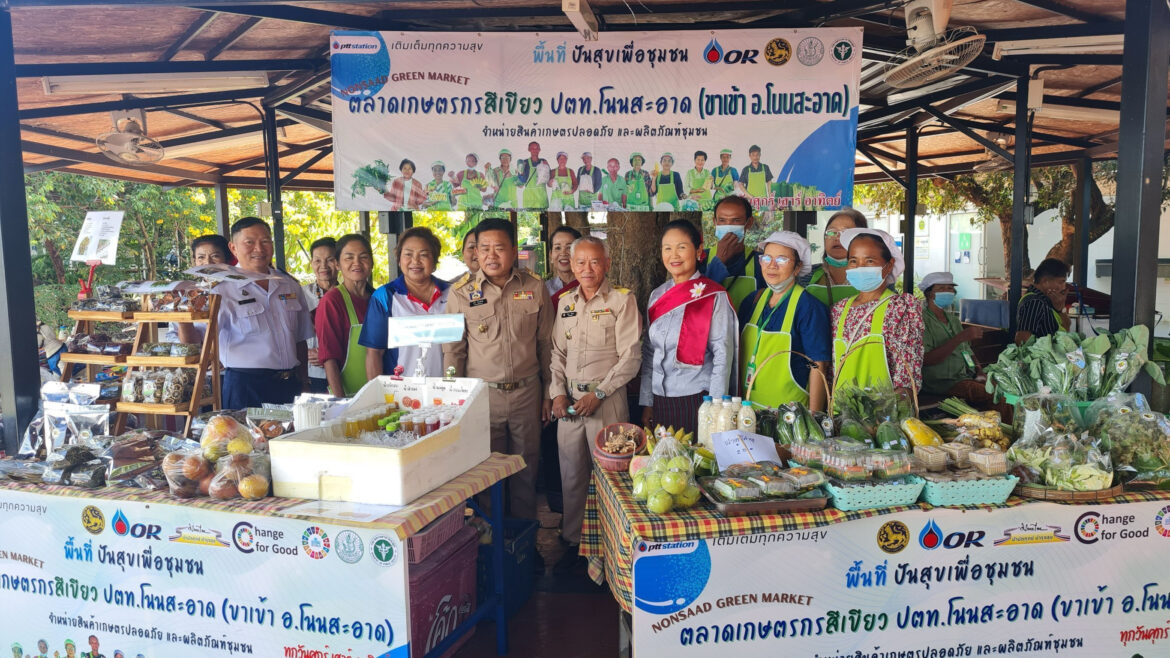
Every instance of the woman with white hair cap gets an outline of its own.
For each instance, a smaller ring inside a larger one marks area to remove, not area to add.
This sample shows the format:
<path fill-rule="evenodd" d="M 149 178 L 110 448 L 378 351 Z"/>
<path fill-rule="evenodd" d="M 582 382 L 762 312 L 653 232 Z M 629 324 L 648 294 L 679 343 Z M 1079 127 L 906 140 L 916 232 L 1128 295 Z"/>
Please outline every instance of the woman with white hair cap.
<path fill-rule="evenodd" d="M 852 228 L 842 232 L 841 243 L 848 251 L 847 279 L 849 284 L 858 291 L 856 295 L 835 304 L 832 310 L 834 368 L 837 385 L 847 384 L 864 387 L 889 386 L 904 392 L 921 388 L 924 327 L 919 303 L 912 294 L 896 294 L 887 288 L 905 269 L 904 257 L 889 234 L 878 229 Z"/>
<path fill-rule="evenodd" d="M 936 272 L 925 275 L 919 285 L 926 299 L 923 306 L 924 326 L 924 345 L 923 392 L 937 396 L 954 396 L 962 398 L 977 408 L 991 408 L 995 406 L 994 398 L 986 391 L 984 378 L 970 342 L 982 338 L 983 330 L 977 326 L 963 327 L 957 315 L 947 310 L 955 301 L 956 288 L 952 274 L 948 272 Z"/>
<path fill-rule="evenodd" d="M 816 411 L 824 410 L 826 401 L 826 380 L 831 354 L 829 309 L 795 281 L 808 274 L 812 266 L 810 245 L 806 239 L 791 231 L 776 231 L 758 244 L 760 267 L 766 286 L 743 300 L 739 307 L 741 391 L 746 399 L 761 405 L 774 408 L 786 402 L 797 401 Z M 820 376 L 810 376 L 813 366 L 820 372 Z M 750 386 L 752 395 L 746 396 Z"/>

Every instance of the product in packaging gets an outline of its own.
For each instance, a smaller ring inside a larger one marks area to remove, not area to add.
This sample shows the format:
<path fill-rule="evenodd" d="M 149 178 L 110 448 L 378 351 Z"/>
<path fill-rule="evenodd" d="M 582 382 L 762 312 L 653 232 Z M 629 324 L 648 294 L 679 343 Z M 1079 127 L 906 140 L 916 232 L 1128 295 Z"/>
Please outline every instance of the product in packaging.
<path fill-rule="evenodd" d="M 271 478 L 269 456 L 260 452 L 249 454 L 231 454 L 220 458 L 216 465 L 216 473 L 210 484 L 209 494 L 213 499 L 224 500 L 240 497 L 252 500 L 267 497 Z"/>
<path fill-rule="evenodd" d="M 942 471 L 946 469 L 948 454 L 940 448 L 932 445 L 914 446 L 913 454 L 915 459 L 923 468 L 929 471 Z"/>
<path fill-rule="evenodd" d="M 254 451 L 254 440 L 247 428 L 231 416 L 220 414 L 209 419 L 203 432 L 200 441 L 205 458 L 210 462 L 217 463 L 220 458 L 228 454 L 248 454 Z"/>
<path fill-rule="evenodd" d="M 646 468 L 634 475 L 634 493 L 636 498 L 645 502 L 647 509 L 654 514 L 665 514 L 675 509 L 686 509 L 692 507 L 697 503 L 701 493 L 695 480 L 692 461 L 685 450 L 673 436 L 663 436 L 657 441 Z"/>
<path fill-rule="evenodd" d="M 1002 475 L 1007 473 L 1007 465 L 1005 453 L 995 448 L 982 448 L 969 452 L 969 458 L 970 464 L 977 470 L 986 475 Z"/>
<path fill-rule="evenodd" d="M 946 443 L 940 446 L 943 451 L 947 453 L 956 468 L 967 468 L 969 465 L 969 456 L 973 449 L 971 445 L 963 442 L 956 441 L 954 442 Z"/>
<path fill-rule="evenodd" d="M 908 452 L 897 450 L 873 450 L 868 452 L 869 467 L 875 478 L 886 480 L 900 478 L 910 474 L 912 458 Z"/>
<path fill-rule="evenodd" d="M 826 478 L 818 471 L 809 468 L 801 467 L 794 467 L 781 472 L 780 476 L 791 482 L 797 492 L 803 492 L 808 491 L 824 483 Z"/>
<path fill-rule="evenodd" d="M 765 496 L 773 496 L 780 497 L 794 495 L 797 491 L 795 486 L 791 481 L 779 476 L 761 474 L 745 478 L 751 483 L 757 486 Z"/>
<path fill-rule="evenodd" d="M 714 480 L 714 488 L 716 493 L 727 502 L 740 502 L 759 499 L 762 495 L 759 487 L 748 480 L 740 478 L 722 476 Z"/>
<path fill-rule="evenodd" d="M 201 495 L 207 495 L 214 474 L 210 465 L 204 458 L 201 451 L 193 450 L 189 451 L 178 451 L 167 454 L 163 459 L 162 468 L 165 477 L 170 487 L 172 495 L 182 498 L 189 498 Z"/>
<path fill-rule="evenodd" d="M 102 487 L 106 484 L 105 476 L 107 468 L 107 462 L 101 458 L 96 458 L 81 464 L 70 469 L 69 481 L 70 485 L 94 489 Z"/>
<path fill-rule="evenodd" d="M 77 405 L 69 403 L 61 403 L 45 402 L 44 407 L 44 427 L 46 444 L 50 449 L 73 443 L 80 439 L 109 434 L 109 405 Z"/>

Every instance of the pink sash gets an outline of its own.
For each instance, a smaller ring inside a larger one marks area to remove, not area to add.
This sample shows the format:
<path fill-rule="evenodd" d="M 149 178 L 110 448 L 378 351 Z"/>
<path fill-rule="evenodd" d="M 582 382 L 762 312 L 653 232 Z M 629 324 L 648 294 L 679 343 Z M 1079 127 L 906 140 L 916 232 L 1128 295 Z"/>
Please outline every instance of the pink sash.
<path fill-rule="evenodd" d="M 704 362 L 716 300 L 721 294 L 727 301 L 726 290 L 719 284 L 705 277 L 699 277 L 674 286 L 658 299 L 648 310 L 649 323 L 651 324 L 680 306 L 686 306 L 678 340 L 676 353 L 679 363 L 697 366 L 701 366 Z"/>

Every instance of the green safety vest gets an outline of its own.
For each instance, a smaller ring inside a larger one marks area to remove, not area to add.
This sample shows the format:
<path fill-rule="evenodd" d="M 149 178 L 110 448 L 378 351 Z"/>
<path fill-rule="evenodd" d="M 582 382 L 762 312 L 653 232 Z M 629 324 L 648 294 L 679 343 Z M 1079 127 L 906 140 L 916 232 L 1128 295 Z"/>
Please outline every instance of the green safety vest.
<path fill-rule="evenodd" d="M 756 258 L 745 248 L 745 276 L 730 275 L 720 283 L 728 292 L 733 304 L 733 308 L 738 309 L 743 300 L 755 292 L 757 288 L 756 273 Z M 715 258 L 717 252 L 713 249 L 709 249 L 707 261 L 708 265 Z"/>
<path fill-rule="evenodd" d="M 649 193 L 645 181 L 646 172 L 643 170 L 631 170 L 625 174 L 627 189 L 627 208 L 632 211 L 650 211 L 650 206 Z"/>
<path fill-rule="evenodd" d="M 873 312 L 870 333 L 851 343 L 847 342 L 845 334 L 846 319 L 856 297 L 850 298 L 846 303 L 838 321 L 834 337 L 834 366 L 837 385 L 847 384 L 859 387 L 892 386 L 892 379 L 889 369 L 884 339 L 882 333 L 883 325 L 889 300 L 895 295 L 886 288 L 880 298 L 880 302 Z"/>
<path fill-rule="evenodd" d="M 365 366 L 367 349 L 359 344 L 359 339 L 362 327 L 357 317 L 351 297 L 344 285 L 337 286 L 345 304 L 350 324 L 346 358 L 341 370 L 341 375 L 344 394 L 348 397 L 354 395 L 368 382 Z"/>
<path fill-rule="evenodd" d="M 482 178 L 477 171 L 471 170 L 464 170 L 461 187 L 465 190 L 464 194 L 456 195 L 456 208 L 459 210 L 481 210 L 483 205 L 481 187 L 486 187 Z"/>
<path fill-rule="evenodd" d="M 798 303 L 804 291 L 800 285 L 794 285 L 789 296 L 787 309 L 779 332 L 763 330 L 771 313 L 761 322 L 761 317 L 769 307 L 772 291 L 759 296 L 750 320 L 741 331 L 740 344 L 740 371 L 743 375 L 742 388 L 745 398 L 769 408 L 776 408 L 787 402 L 796 401 L 807 406 L 809 401 L 809 392 L 795 381 L 791 367 L 792 354 L 781 354 L 792 349 L 792 329 Z"/>
<path fill-rule="evenodd" d="M 857 295 L 859 291 L 847 284 L 834 284 L 823 267 L 813 274 L 806 289 L 811 294 L 831 309 L 836 302 Z M 825 283 L 817 283 L 823 279 Z"/>
<path fill-rule="evenodd" d="M 656 185 L 655 206 L 659 204 L 669 204 L 677 212 L 679 205 L 679 199 L 674 182 L 674 172 L 657 175 Z"/>

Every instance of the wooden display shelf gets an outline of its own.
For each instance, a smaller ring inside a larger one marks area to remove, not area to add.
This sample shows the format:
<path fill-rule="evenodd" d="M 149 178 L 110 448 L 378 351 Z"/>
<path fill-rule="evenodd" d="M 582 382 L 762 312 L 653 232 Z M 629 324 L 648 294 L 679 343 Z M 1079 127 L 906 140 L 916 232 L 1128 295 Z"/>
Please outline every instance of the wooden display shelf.
<path fill-rule="evenodd" d="M 128 311 L 124 312 L 112 311 L 89 311 L 69 310 L 68 317 L 77 321 L 120 322 L 132 319 L 134 316 L 134 312 Z"/>
<path fill-rule="evenodd" d="M 125 355 L 112 355 L 63 352 L 59 358 L 62 363 L 94 365 L 119 365 L 124 364 L 129 357 Z"/>
<path fill-rule="evenodd" d="M 169 415 L 188 415 L 191 406 L 190 401 L 175 404 L 153 403 L 132 403 L 119 401 L 116 405 L 116 411 L 120 413 L 135 413 Z M 213 405 L 213 398 L 205 398 L 199 402 L 198 407 Z"/>
<path fill-rule="evenodd" d="M 198 312 L 186 311 L 168 312 L 162 311 L 141 311 L 133 313 L 133 320 L 137 322 L 186 322 L 205 321 L 209 319 L 209 311 L 203 311 Z"/>
<path fill-rule="evenodd" d="M 125 356 L 125 362 L 127 366 L 157 367 L 161 368 L 172 367 L 183 367 L 198 368 L 200 364 L 200 356 L 196 355 L 173 357 L 169 356 L 165 357 L 161 356 Z"/>

